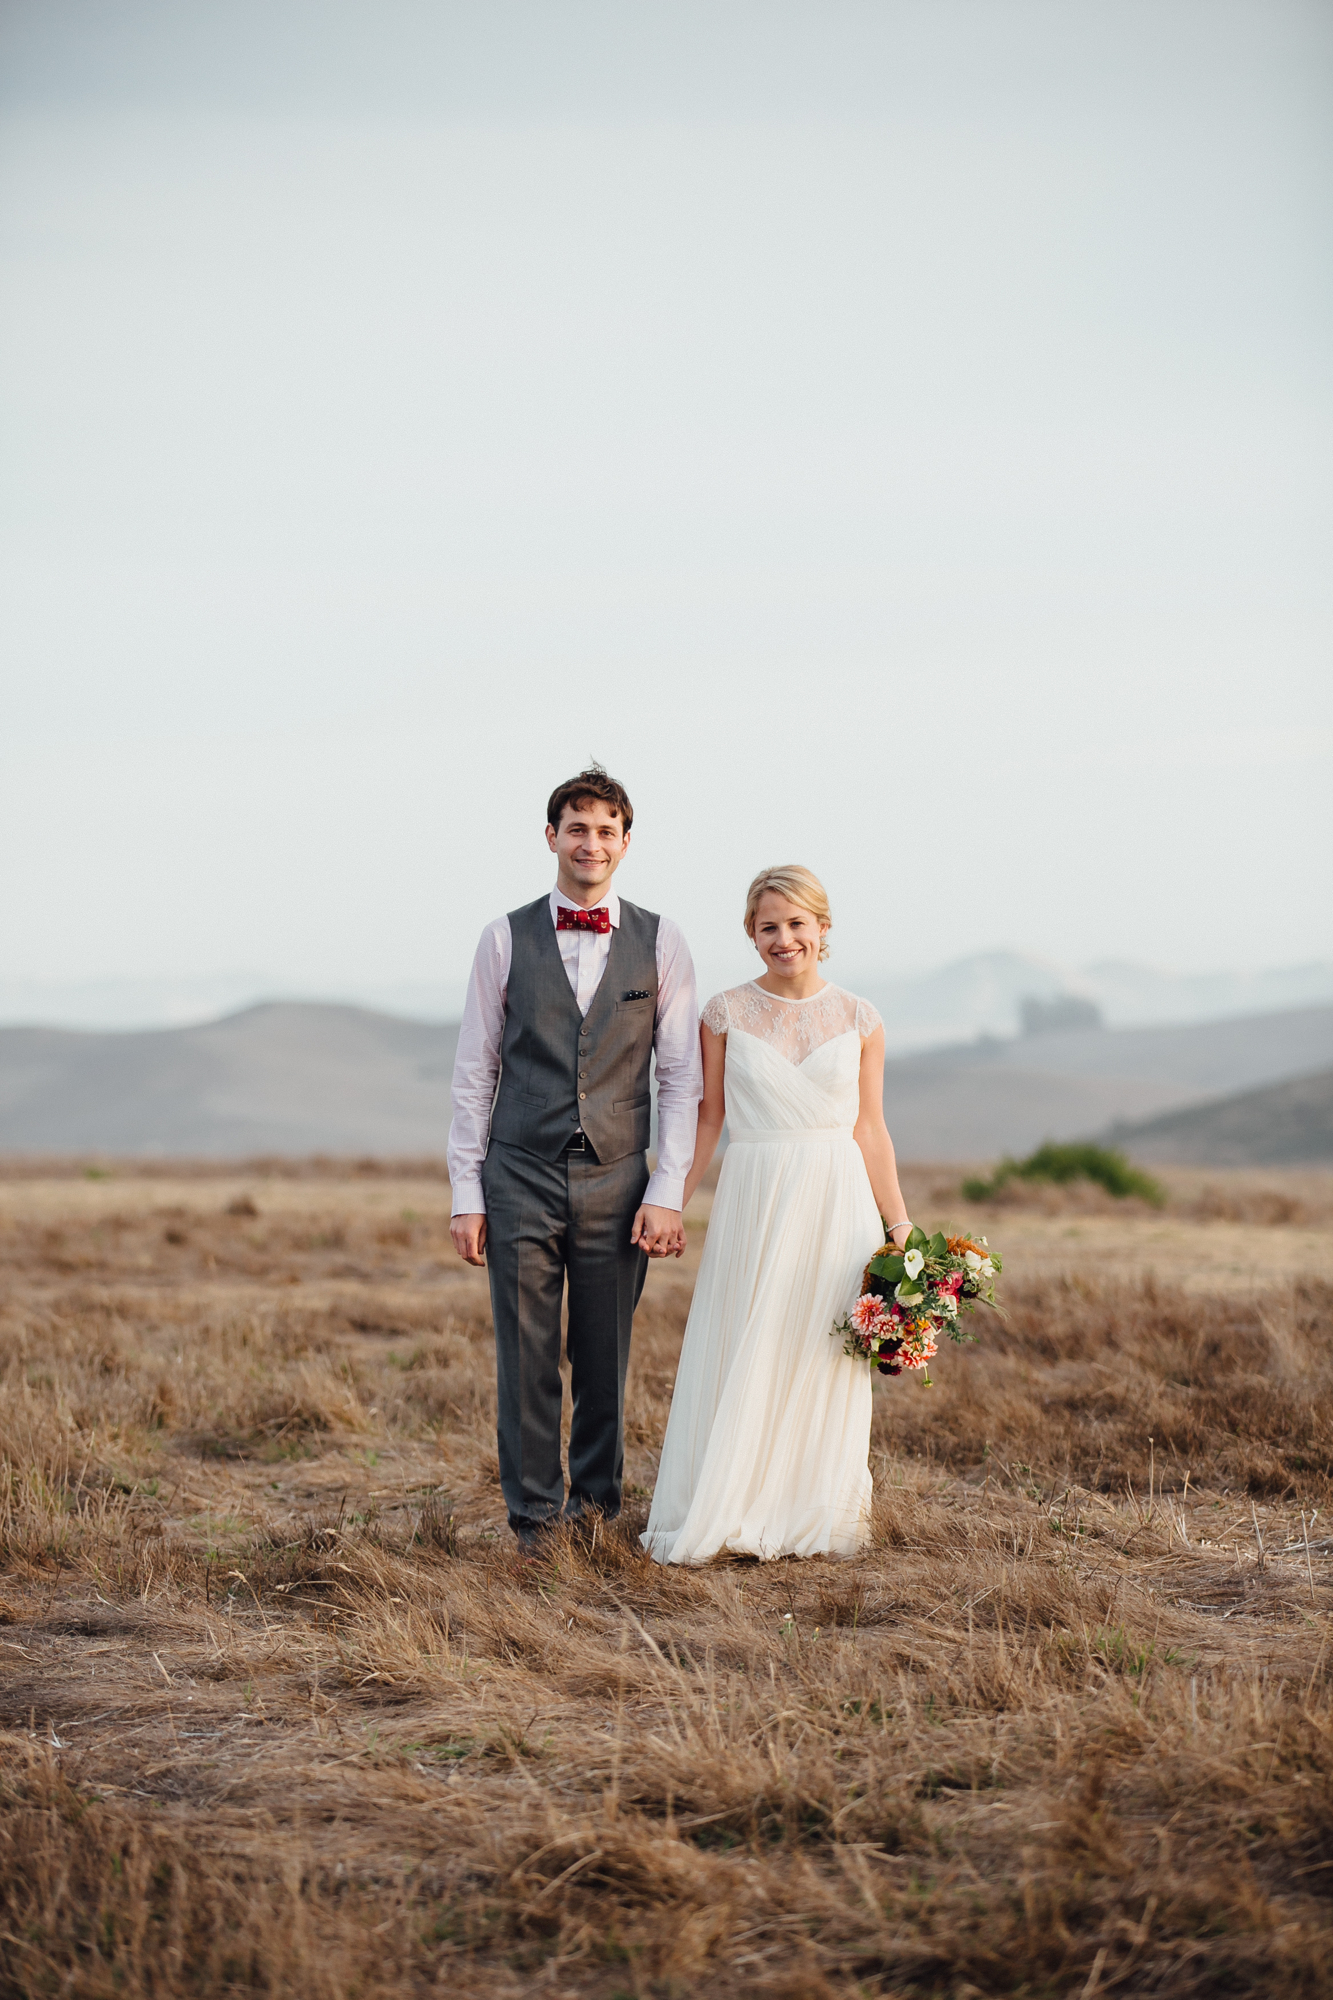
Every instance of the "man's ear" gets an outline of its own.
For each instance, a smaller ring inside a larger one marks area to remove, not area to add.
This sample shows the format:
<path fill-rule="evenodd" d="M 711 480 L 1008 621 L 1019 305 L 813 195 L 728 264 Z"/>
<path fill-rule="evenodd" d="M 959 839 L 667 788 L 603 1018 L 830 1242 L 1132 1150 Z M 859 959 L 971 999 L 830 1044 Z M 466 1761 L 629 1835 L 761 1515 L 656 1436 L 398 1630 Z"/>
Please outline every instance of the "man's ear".
<path fill-rule="evenodd" d="M 557 831 L 548 823 L 545 829 L 545 833 L 550 851 L 555 852 L 557 848 Z"/>

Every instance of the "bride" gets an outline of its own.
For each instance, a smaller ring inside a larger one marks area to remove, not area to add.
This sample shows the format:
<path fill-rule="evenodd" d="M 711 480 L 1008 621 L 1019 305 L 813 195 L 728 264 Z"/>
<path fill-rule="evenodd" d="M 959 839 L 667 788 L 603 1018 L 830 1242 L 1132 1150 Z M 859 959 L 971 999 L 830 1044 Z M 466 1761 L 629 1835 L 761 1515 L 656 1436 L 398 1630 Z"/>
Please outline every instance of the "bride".
<path fill-rule="evenodd" d="M 765 965 L 761 978 L 711 998 L 701 1017 L 704 1087 L 694 1160 L 684 1189 L 687 1204 L 713 1157 L 725 1118 L 729 1136 L 686 1330 L 644 1547 L 660 1562 L 698 1564 L 724 1551 L 760 1557 L 855 1553 L 869 1533 L 871 1370 L 843 1352 L 829 1330 L 856 1297 L 862 1268 L 884 1240 L 883 1216 L 896 1242 L 909 1230 L 882 1107 L 883 1028 L 874 1007 L 821 978 L 832 914 L 824 890 L 810 870 L 793 866 L 767 869 L 750 886 L 743 923 Z"/>

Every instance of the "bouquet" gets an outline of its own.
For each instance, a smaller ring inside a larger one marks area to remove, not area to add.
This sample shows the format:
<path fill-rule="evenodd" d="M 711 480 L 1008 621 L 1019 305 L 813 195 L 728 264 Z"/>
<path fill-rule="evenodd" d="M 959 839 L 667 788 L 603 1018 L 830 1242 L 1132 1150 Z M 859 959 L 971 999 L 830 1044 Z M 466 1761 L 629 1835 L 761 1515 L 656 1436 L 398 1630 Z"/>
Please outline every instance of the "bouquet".
<path fill-rule="evenodd" d="M 979 1301 L 997 1310 L 993 1282 L 1002 1269 L 1002 1259 L 989 1250 L 985 1237 L 947 1236 L 941 1232 L 929 1237 L 915 1226 L 899 1250 L 890 1242 L 871 1259 L 863 1275 L 861 1295 L 850 1311 L 837 1321 L 830 1332 L 843 1338 L 844 1351 L 893 1376 L 907 1370 L 924 1370 L 923 1381 L 929 1386 L 928 1363 L 936 1352 L 941 1331 L 959 1344 L 976 1338 L 960 1324 L 960 1313 L 971 1311 Z"/>

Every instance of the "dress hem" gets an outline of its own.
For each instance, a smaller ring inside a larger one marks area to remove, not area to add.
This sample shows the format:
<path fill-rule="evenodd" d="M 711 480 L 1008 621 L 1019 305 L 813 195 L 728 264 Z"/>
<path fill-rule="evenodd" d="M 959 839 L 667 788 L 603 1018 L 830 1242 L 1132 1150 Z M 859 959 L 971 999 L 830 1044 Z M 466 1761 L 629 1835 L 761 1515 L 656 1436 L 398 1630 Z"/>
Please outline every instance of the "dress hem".
<path fill-rule="evenodd" d="M 823 1556 L 848 1561 L 863 1552 L 870 1540 L 869 1523 L 854 1535 L 832 1534 L 810 1547 L 810 1537 L 802 1537 L 800 1546 L 791 1544 L 775 1547 L 765 1545 L 762 1539 L 739 1532 L 725 1538 L 714 1547 L 692 1555 L 678 1556 L 673 1552 L 681 1537 L 681 1530 L 652 1530 L 639 1535 L 640 1544 L 653 1560 L 664 1566 L 676 1565 L 686 1567 L 703 1566 L 721 1556 L 746 1557 L 766 1562 L 788 1558 L 802 1560 Z"/>

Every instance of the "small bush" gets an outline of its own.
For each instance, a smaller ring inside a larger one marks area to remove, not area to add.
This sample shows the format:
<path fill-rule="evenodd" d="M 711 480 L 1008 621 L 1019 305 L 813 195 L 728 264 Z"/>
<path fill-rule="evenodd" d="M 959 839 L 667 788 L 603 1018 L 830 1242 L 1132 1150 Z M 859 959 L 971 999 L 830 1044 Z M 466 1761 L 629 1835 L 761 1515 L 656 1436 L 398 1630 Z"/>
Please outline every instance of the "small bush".
<path fill-rule="evenodd" d="M 1082 1178 L 1096 1183 L 1116 1198 L 1135 1196 L 1159 1208 L 1165 1201 L 1165 1192 L 1157 1181 L 1132 1165 L 1121 1152 L 1089 1143 L 1045 1143 L 1022 1162 L 1006 1155 L 990 1179 L 974 1178 L 963 1181 L 962 1192 L 967 1199 L 982 1201 L 993 1199 L 1006 1184 L 1016 1179 L 1066 1184 Z"/>

